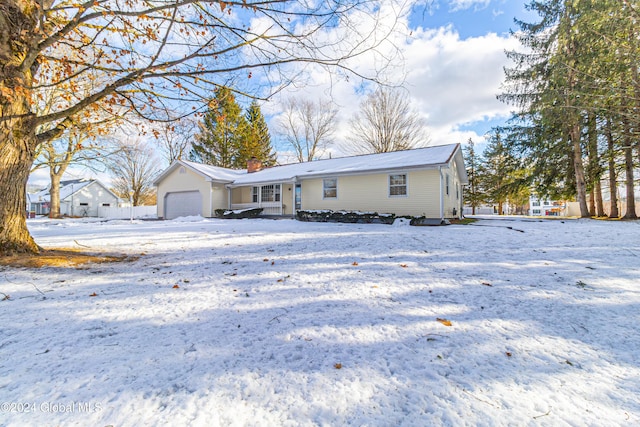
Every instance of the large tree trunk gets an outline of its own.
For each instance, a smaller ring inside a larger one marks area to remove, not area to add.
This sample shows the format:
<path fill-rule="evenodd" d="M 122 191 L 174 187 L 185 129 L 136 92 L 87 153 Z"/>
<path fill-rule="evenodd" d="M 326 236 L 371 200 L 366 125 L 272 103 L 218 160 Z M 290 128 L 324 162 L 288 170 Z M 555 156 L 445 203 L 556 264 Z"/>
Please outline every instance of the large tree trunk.
<path fill-rule="evenodd" d="M 582 154 L 582 150 L 580 142 L 580 126 L 576 119 L 576 123 L 572 124 L 570 128 L 570 139 L 572 143 L 574 162 L 574 169 L 576 181 L 576 192 L 577 198 L 580 208 L 580 217 L 587 218 L 590 216 L 586 198 L 586 184 Z"/>
<path fill-rule="evenodd" d="M 634 174 L 633 153 L 631 143 L 632 143 L 630 126 L 627 118 L 623 118 L 624 136 L 625 169 L 626 173 L 626 211 L 623 218 L 628 219 L 637 219 L 635 207 Z"/>
<path fill-rule="evenodd" d="M 637 219 L 635 207 L 634 177 L 633 158 L 632 148 L 629 146 L 624 148 L 625 154 L 626 183 L 626 211 L 624 217 L 626 219 Z"/>
<path fill-rule="evenodd" d="M 0 254 L 5 254 L 19 252 L 27 252 L 36 253 L 40 250 L 28 231 L 26 221 L 26 185 L 33 160 L 33 156 L 35 145 L 35 134 L 29 131 L 27 120 L 6 120 L 0 124 L 0 193 L 1 197 L 0 204 Z"/>
<path fill-rule="evenodd" d="M 617 190 L 617 175 L 615 157 L 614 142 L 611 127 L 611 123 L 610 119 L 607 119 L 606 126 L 606 133 L 608 153 L 609 182 L 610 190 L 610 203 L 609 218 L 618 218 L 619 216 Z"/>
<path fill-rule="evenodd" d="M 28 38 L 34 36 L 39 17 L 34 2 L 11 0 L 3 0 L 0 4 L 0 227 L 0 254 L 19 252 L 28 252 L 37 253 L 39 249 L 28 231 L 26 223 L 26 185 L 37 145 L 35 119 L 30 107 L 30 90 L 37 65 L 25 66 L 25 58 L 32 41 Z"/>
<path fill-rule="evenodd" d="M 49 218 L 58 218 L 61 216 L 60 211 L 60 188 L 61 174 L 57 174 L 50 170 L 50 192 L 49 190 L 50 198 L 50 207 Z"/>
<path fill-rule="evenodd" d="M 601 217 L 602 217 L 606 216 L 604 208 L 604 204 L 602 190 L 602 184 L 599 177 L 595 184 L 595 189 L 594 187 L 595 192 L 596 206 L 596 216 Z"/>
<path fill-rule="evenodd" d="M 588 165 L 589 173 L 590 203 L 589 208 L 592 216 L 601 217 L 605 215 L 604 212 L 602 195 L 601 178 L 600 155 L 598 151 L 597 117 L 593 112 L 588 112 L 588 157 L 589 161 Z"/>

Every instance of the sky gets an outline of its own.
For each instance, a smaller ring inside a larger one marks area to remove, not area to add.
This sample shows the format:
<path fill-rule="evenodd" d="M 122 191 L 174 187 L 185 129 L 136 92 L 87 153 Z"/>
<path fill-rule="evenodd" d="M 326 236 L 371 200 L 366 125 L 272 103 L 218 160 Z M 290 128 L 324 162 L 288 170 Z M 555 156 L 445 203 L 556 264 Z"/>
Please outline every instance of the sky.
<path fill-rule="evenodd" d="M 384 3 L 404 6 L 400 24 L 404 30 L 390 41 L 398 50 L 392 71 L 388 76 L 392 84 L 401 84 L 412 108 L 424 118 L 429 134 L 429 145 L 465 143 L 470 139 L 481 146 L 487 133 L 495 126 L 504 123 L 513 108 L 497 100 L 504 77 L 503 67 L 510 65 L 504 50 L 518 49 L 519 44 L 509 33 L 517 28 L 513 18 L 529 21 L 536 20 L 525 8 L 526 0 L 412 0 L 407 3 L 393 1 Z M 343 145 L 349 132 L 348 120 L 358 109 L 363 97 L 363 82 L 357 78 L 341 79 L 311 67 L 306 69 L 308 83 L 286 89 L 260 106 L 268 119 L 275 148 L 280 152 L 279 159 L 285 162 L 291 159 L 285 154 L 290 149 L 275 136 L 275 124 L 287 97 L 302 97 L 313 100 L 330 99 L 339 110 L 334 145 L 325 155 L 340 156 L 349 154 Z M 95 176 L 95 172 L 72 167 L 65 179 Z M 49 181 L 47 171 L 39 171 L 30 178 L 30 184 L 46 185 Z M 360 57 L 354 68 L 360 71 L 374 63 L 374 58 Z M 109 180 L 105 174 L 98 174 L 100 179 Z"/>
<path fill-rule="evenodd" d="M 410 12 L 405 17 L 408 36 L 392 40 L 404 62 L 394 83 L 400 82 L 406 93 L 411 107 L 423 117 L 427 126 L 431 145 L 465 143 L 470 139 L 480 144 L 485 140 L 485 136 L 493 127 L 504 123 L 513 108 L 497 100 L 504 77 L 504 66 L 511 66 L 504 50 L 518 50 L 519 44 L 511 35 L 510 31 L 518 29 L 513 18 L 529 21 L 535 20 L 535 16 L 525 10 L 525 0 L 433 0 L 414 2 Z M 324 84 L 316 81 L 316 86 L 283 92 L 283 96 L 325 97 L 328 92 L 339 108 L 336 143 L 330 151 L 336 156 L 349 154 L 339 146 L 349 133 L 348 120 L 358 108 L 363 98 L 358 81 L 340 82 L 327 78 Z M 278 114 L 278 107 L 267 103 L 262 107 L 267 113 Z M 286 151 L 287 147 L 280 145 L 279 150 Z"/>

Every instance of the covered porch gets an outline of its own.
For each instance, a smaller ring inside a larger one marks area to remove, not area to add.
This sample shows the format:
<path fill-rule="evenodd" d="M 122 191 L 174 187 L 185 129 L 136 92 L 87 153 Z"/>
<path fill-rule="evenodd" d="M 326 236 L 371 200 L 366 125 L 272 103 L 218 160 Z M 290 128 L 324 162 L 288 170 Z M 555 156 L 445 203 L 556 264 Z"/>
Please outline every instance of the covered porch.
<path fill-rule="evenodd" d="M 232 210 L 239 210 L 255 208 L 263 208 L 262 215 L 271 216 L 293 216 L 295 212 L 296 198 L 295 183 L 291 182 L 286 183 L 271 183 L 260 185 L 228 187 L 230 204 L 229 208 Z"/>

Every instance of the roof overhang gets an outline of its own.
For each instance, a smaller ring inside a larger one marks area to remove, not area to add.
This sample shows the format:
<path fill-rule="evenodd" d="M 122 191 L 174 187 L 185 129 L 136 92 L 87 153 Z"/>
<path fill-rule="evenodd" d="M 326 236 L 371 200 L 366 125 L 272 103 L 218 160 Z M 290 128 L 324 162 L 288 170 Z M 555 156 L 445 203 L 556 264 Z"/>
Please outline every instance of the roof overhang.
<path fill-rule="evenodd" d="M 425 170 L 436 170 L 443 167 L 448 167 L 448 163 L 437 164 L 409 166 L 390 168 L 378 168 L 355 171 L 338 171 L 330 172 L 322 171 L 315 173 L 312 172 L 276 180 L 260 180 L 239 182 L 233 182 L 227 185 L 228 188 L 235 188 L 253 186 L 268 185 L 282 183 L 294 183 L 309 179 L 316 179 L 343 176 L 360 176 L 365 175 L 390 173 L 406 171 Z"/>
<path fill-rule="evenodd" d="M 233 182 L 233 180 L 226 180 L 212 177 L 187 163 L 180 160 L 175 160 L 172 164 L 155 179 L 153 185 L 157 188 L 161 181 L 162 181 L 179 167 L 184 167 L 188 169 L 194 173 L 203 177 L 205 181 L 210 182 L 222 184 L 228 184 Z"/>

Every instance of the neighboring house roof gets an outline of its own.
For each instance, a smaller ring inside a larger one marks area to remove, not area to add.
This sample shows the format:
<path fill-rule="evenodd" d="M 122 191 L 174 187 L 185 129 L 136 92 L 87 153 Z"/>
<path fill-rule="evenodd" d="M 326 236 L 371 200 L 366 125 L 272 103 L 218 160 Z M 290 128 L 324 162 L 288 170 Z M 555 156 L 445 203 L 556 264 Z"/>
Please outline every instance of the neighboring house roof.
<path fill-rule="evenodd" d="M 317 177 L 374 173 L 381 173 L 386 171 L 435 168 L 447 165 L 453 158 L 457 163 L 463 185 L 468 181 L 459 143 L 408 150 L 320 160 L 315 161 L 277 166 L 250 173 L 245 170 L 234 170 L 180 160 L 176 161 L 154 181 L 155 186 L 181 165 L 188 167 L 209 181 L 225 183 L 232 187 L 269 183 L 285 182 Z"/>
<path fill-rule="evenodd" d="M 117 195 L 112 192 L 99 181 L 92 179 L 77 179 L 75 180 L 66 180 L 60 182 L 60 201 L 63 201 L 84 188 L 94 184 L 96 184 L 100 186 L 115 198 L 118 199 Z M 35 193 L 28 195 L 33 203 L 50 202 L 50 187 Z"/>
<path fill-rule="evenodd" d="M 187 167 L 196 173 L 204 177 L 207 181 L 211 181 L 223 183 L 232 183 L 240 176 L 247 174 L 246 170 L 236 170 L 202 164 L 194 162 L 182 160 L 176 160 L 161 174 L 158 177 L 154 182 L 156 186 L 165 178 L 175 170 L 181 166 Z"/>

